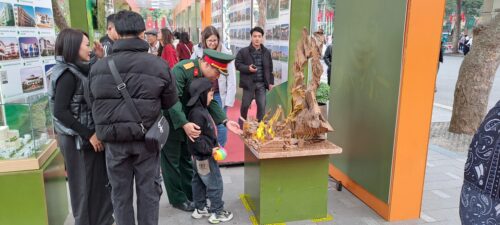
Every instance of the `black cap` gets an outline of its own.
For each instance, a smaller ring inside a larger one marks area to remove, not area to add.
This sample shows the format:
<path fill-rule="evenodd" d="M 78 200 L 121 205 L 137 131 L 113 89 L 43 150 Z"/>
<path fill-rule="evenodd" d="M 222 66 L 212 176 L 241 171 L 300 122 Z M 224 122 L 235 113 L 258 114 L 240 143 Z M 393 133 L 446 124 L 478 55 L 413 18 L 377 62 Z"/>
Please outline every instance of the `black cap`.
<path fill-rule="evenodd" d="M 144 33 L 147 35 L 152 35 L 157 36 L 158 34 L 158 32 L 157 31 L 153 29 L 154 30 L 149 30 Z"/>
<path fill-rule="evenodd" d="M 196 103 L 199 98 L 201 94 L 212 88 L 212 84 L 210 80 L 207 78 L 197 78 L 193 79 L 189 87 L 189 93 L 191 97 L 190 98 L 187 104 L 187 106 L 192 106 Z"/>

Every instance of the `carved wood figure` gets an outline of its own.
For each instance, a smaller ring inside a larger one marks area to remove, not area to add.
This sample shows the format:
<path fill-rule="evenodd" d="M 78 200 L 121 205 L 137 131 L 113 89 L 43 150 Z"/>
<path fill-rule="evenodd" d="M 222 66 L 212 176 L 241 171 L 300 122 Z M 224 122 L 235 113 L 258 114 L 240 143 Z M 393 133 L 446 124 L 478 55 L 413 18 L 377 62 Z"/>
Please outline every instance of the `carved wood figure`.
<path fill-rule="evenodd" d="M 302 32 L 302 37 L 297 46 L 295 52 L 295 60 L 293 68 L 294 82 L 291 89 L 292 93 L 292 108 L 287 118 L 283 120 L 283 110 L 280 105 L 268 121 L 267 116 L 260 122 L 253 120 L 245 121 L 243 128 L 244 132 L 243 137 L 246 144 L 259 151 L 276 151 L 291 150 L 304 147 L 304 145 L 311 143 L 326 142 L 321 136 L 328 132 L 334 131 L 327 119 L 322 116 L 321 111 L 316 100 L 316 92 L 319 86 L 321 76 L 323 72 L 321 61 L 321 51 L 325 40 L 323 35 L 316 33 L 310 37 L 306 28 L 304 28 Z M 310 59 L 312 71 L 312 79 L 308 86 L 304 80 L 305 78 L 304 71 L 307 67 L 307 63 Z"/>

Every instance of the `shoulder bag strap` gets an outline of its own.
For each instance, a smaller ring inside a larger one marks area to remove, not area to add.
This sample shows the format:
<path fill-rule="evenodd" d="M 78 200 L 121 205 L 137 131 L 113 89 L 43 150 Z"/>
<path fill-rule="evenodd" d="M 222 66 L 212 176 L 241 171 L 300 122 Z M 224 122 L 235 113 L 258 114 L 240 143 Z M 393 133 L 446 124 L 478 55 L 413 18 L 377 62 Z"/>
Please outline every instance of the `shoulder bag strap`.
<path fill-rule="evenodd" d="M 136 119 L 139 123 L 142 129 L 142 132 L 145 133 L 147 132 L 143 124 L 142 119 L 127 89 L 126 90 L 126 85 L 119 74 L 113 59 L 109 56 L 107 62 L 112 74 L 116 84 L 117 84 L 116 88 L 119 90 L 127 105 Z"/>
<path fill-rule="evenodd" d="M 183 43 L 185 48 L 188 50 L 190 56 L 191 55 L 192 55 L 191 49 L 190 51 L 189 49 L 185 43 Z"/>

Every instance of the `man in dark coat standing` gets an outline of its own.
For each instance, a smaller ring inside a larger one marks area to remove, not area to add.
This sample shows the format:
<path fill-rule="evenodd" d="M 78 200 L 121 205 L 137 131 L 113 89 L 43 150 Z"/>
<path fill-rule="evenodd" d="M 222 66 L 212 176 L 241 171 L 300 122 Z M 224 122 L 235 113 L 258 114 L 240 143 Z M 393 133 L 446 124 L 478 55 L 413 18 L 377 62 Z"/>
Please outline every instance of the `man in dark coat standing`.
<path fill-rule="evenodd" d="M 120 38 L 113 44 L 113 53 L 105 59 L 100 60 L 92 67 L 89 78 L 90 94 L 89 98 L 92 104 L 92 112 L 96 127 L 96 136 L 104 143 L 106 160 L 116 223 L 120 225 L 135 225 L 133 202 L 134 182 L 137 195 L 137 222 L 142 225 L 158 225 L 159 202 L 162 192 L 160 170 L 160 154 L 158 150 L 149 149 L 146 147 L 144 130 L 148 130 L 160 115 L 162 109 L 167 110 L 177 103 L 178 97 L 176 92 L 175 79 L 171 73 L 166 62 L 157 56 L 148 54 L 149 44 L 138 37 L 143 35 L 146 26 L 141 15 L 131 11 L 121 11 L 115 15 L 115 27 Z M 119 89 L 124 88 L 129 92 L 134 104 L 139 111 L 141 121 L 134 117 L 133 111 L 126 103 Z M 108 59 L 113 59 L 116 64 L 116 68 L 124 83 L 119 85 L 115 81 L 108 64 Z"/>
<path fill-rule="evenodd" d="M 266 97 L 266 92 L 272 89 L 274 84 L 274 76 L 272 75 L 273 65 L 270 51 L 262 44 L 264 33 L 263 29 L 259 27 L 255 27 L 250 31 L 251 37 L 251 42 L 250 46 L 241 49 L 238 53 L 235 61 L 236 69 L 240 71 L 240 82 L 239 86 L 243 89 L 242 105 L 240 111 L 241 116 L 240 121 L 240 127 L 243 120 L 247 119 L 248 110 L 253 99 L 255 99 L 257 104 L 257 118 L 260 122 L 265 115 Z"/>
<path fill-rule="evenodd" d="M 112 47 L 114 42 L 118 39 L 118 35 L 115 28 L 114 22 L 114 18 L 115 14 L 114 14 L 107 16 L 107 28 L 106 35 L 100 39 L 100 42 L 103 48 L 104 52 L 104 56 L 107 56 L 112 54 Z"/>
<path fill-rule="evenodd" d="M 327 72 L 328 85 L 330 85 L 331 74 L 332 62 L 332 45 L 329 45 L 326 50 L 324 55 L 323 59 L 327 66 L 328 67 Z"/>

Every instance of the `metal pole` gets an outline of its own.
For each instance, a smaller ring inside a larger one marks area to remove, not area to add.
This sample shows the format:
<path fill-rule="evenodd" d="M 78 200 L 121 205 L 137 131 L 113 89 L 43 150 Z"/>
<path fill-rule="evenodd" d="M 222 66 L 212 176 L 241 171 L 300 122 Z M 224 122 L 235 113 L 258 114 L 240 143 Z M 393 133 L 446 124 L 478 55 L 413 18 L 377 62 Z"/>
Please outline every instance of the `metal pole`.
<path fill-rule="evenodd" d="M 323 9 L 322 18 L 323 16 L 322 21 L 322 29 L 323 27 L 324 25 L 325 27 L 325 21 L 326 17 L 325 13 L 326 15 L 326 3 L 325 1 L 327 0 L 324 0 L 323 3 Z"/>
<path fill-rule="evenodd" d="M 314 30 L 317 26 L 318 28 L 318 18 L 317 20 L 318 14 L 318 9 L 319 11 L 318 6 L 319 2 L 318 1 L 320 0 L 313 0 L 313 1 L 312 5 L 313 3 L 312 9 L 313 7 L 312 16 L 312 26 L 311 26 Z"/>

